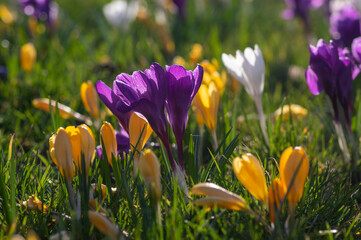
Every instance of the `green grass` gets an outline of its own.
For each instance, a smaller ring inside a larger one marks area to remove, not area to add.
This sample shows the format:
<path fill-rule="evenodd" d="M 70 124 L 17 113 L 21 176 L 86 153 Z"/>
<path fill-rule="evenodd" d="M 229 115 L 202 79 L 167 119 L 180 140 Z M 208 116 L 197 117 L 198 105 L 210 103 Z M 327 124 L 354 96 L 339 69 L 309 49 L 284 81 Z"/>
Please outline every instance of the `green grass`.
<path fill-rule="evenodd" d="M 9 71 L 8 78 L 0 82 L 0 239 L 17 232 L 26 237 L 28 230 L 34 230 L 42 239 L 66 229 L 75 238 L 101 239 L 106 237 L 85 220 L 77 221 L 68 199 L 66 187 L 58 169 L 50 158 L 48 140 L 59 126 L 80 125 L 80 121 L 59 119 L 53 122 L 51 115 L 34 108 L 31 103 L 34 98 L 45 97 L 56 100 L 83 114 L 88 115 L 80 99 L 80 84 L 88 79 L 94 83 L 100 79 L 110 86 L 117 74 L 147 69 L 152 62 L 159 62 L 162 66 L 171 65 L 174 56 L 181 56 L 187 59 L 192 45 L 199 42 L 203 47 L 203 59 L 218 59 L 221 71 L 225 69 L 220 59 L 223 52 L 235 54 L 235 50 L 258 44 L 263 54 L 266 66 L 265 87 L 263 97 L 264 108 L 267 118 L 270 147 L 265 146 L 258 121 L 251 117 L 256 111 L 256 106 L 243 88 L 233 94 L 228 83 L 219 107 L 217 133 L 219 150 L 213 148 L 210 132 L 206 129 L 203 137 L 199 135 L 199 127 L 191 110 L 184 140 L 187 180 L 189 188 L 200 182 L 212 182 L 242 196 L 254 211 L 259 212 L 269 225 L 270 220 L 266 209 L 252 197 L 237 179 L 232 170 L 232 159 L 248 152 L 258 156 L 266 170 L 272 178 L 278 175 L 277 163 L 283 150 L 290 146 L 303 146 L 310 159 L 310 169 L 303 196 L 298 205 L 288 234 L 284 227 L 288 216 L 287 211 L 281 213 L 274 231 L 270 232 L 253 217 L 244 212 L 236 212 L 219 208 L 210 210 L 192 205 L 192 200 L 185 196 L 174 180 L 163 150 L 157 147 L 153 148 L 161 163 L 162 178 L 161 225 L 157 226 L 155 209 L 140 176 L 133 177 L 133 162 L 131 158 L 118 163 L 117 169 L 113 169 L 96 157 L 89 173 L 89 183 L 103 183 L 118 190 L 112 197 L 108 188 L 107 197 L 99 202 L 106 211 L 107 217 L 131 238 L 154 239 L 282 239 L 358 239 L 361 226 L 359 180 L 351 177 L 351 170 L 344 163 L 332 122 L 332 109 L 326 95 L 315 96 L 310 93 L 303 75 L 292 77 L 288 74 L 290 67 L 297 66 L 305 70 L 309 61 L 308 44 L 299 20 L 286 21 L 281 18 L 281 12 L 285 7 L 282 1 L 271 0 L 265 1 L 258 0 L 248 1 L 230 0 L 226 6 L 219 1 L 188 1 L 187 16 L 183 22 L 174 15 L 168 15 L 167 27 L 175 43 L 174 53 L 166 53 L 156 32 L 138 21 L 133 22 L 128 32 L 113 28 L 106 22 L 101 9 L 107 1 L 90 0 L 76 1 L 64 0 L 58 2 L 60 10 L 58 29 L 31 37 L 27 28 L 27 18 L 21 15 L 15 2 L 5 1 L 11 10 L 17 13 L 17 20 L 12 26 L 1 30 L 1 41 L 9 41 L 9 47 L 0 46 L 0 65 L 6 65 Z M 303 120 L 272 121 L 269 115 L 279 107 L 291 103 L 299 104 L 308 109 L 308 115 Z M 33 41 L 37 51 L 37 62 L 32 72 L 26 73 L 21 69 L 19 55 L 21 45 Z M 330 39 L 327 23 L 321 9 L 311 13 L 312 25 L 316 38 Z M 360 93 L 357 79 L 354 83 L 353 95 L 355 102 L 352 129 L 356 137 L 360 136 Z M 47 213 L 25 207 L 21 203 L 34 194 L 50 208 Z M 72 183 L 84 201 L 87 191 L 79 187 L 84 180 L 77 176 Z M 99 128 L 92 127 L 97 145 L 100 145 Z M 15 134 L 12 155 L 8 158 L 11 134 Z M 110 115 L 103 119 L 108 121 L 118 128 L 116 119 Z M 155 9 L 155 2 L 145 1 L 150 12 Z M 106 66 L 100 61 L 105 55 L 111 60 Z M 247 119 L 242 122 L 236 121 L 241 114 Z M 11 230 L 10 225 L 14 220 L 17 225 Z M 158 142 L 154 134 L 149 141 Z M 102 112 L 106 107 L 101 103 Z M 174 139 L 170 133 L 172 144 Z"/>

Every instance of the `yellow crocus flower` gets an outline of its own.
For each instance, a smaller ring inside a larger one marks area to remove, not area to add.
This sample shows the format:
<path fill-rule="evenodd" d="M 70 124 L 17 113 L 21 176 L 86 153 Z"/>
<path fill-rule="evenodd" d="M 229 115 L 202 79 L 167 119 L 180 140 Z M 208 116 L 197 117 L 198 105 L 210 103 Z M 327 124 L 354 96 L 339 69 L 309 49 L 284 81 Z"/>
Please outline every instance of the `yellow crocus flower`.
<path fill-rule="evenodd" d="M 118 228 L 107 218 L 101 214 L 97 212 L 93 211 L 88 211 L 88 215 L 89 219 L 96 228 L 102 233 L 106 235 L 111 239 L 113 240 L 117 239 L 118 232 Z"/>
<path fill-rule="evenodd" d="M 280 178 L 283 184 L 285 193 L 288 192 L 287 199 L 290 205 L 291 209 L 294 209 L 296 204 L 302 197 L 305 183 L 308 174 L 309 168 L 309 159 L 306 153 L 302 147 L 294 147 L 296 148 L 289 147 L 282 153 L 279 166 Z"/>
<path fill-rule="evenodd" d="M 160 169 L 160 165 L 158 159 L 152 150 L 148 149 L 146 149 L 143 154 L 140 155 L 139 162 L 139 166 L 140 174 L 145 181 L 151 188 L 154 192 L 156 196 L 158 201 L 160 201 L 161 195 L 161 188 Z"/>
<path fill-rule="evenodd" d="M 33 44 L 31 43 L 27 43 L 21 47 L 20 55 L 21 65 L 22 69 L 27 72 L 31 72 L 35 64 L 37 55 L 36 50 Z"/>
<path fill-rule="evenodd" d="M 269 199 L 269 208 L 270 218 L 272 222 L 275 222 L 276 220 L 276 210 L 278 211 L 280 210 L 280 206 L 283 200 L 285 195 L 284 188 L 283 184 L 279 178 L 276 178 L 269 187 L 268 193 Z"/>
<path fill-rule="evenodd" d="M 91 130 L 87 125 L 83 124 L 78 126 L 77 127 L 77 128 L 80 134 L 81 142 L 81 153 L 83 154 L 86 172 L 87 175 L 88 173 L 89 167 L 93 160 L 95 156 L 95 139 Z M 80 161 L 78 167 L 82 172 L 82 167 L 80 163 Z"/>
<path fill-rule="evenodd" d="M 226 78 L 225 76 L 221 76 L 218 71 L 218 63 L 216 59 L 213 59 L 211 64 L 210 62 L 206 60 L 201 62 L 200 64 L 203 68 L 204 69 L 203 78 L 203 82 L 201 82 L 207 85 L 207 86 L 213 81 L 216 85 L 218 92 L 222 95 L 225 89 L 226 82 Z"/>
<path fill-rule="evenodd" d="M 201 115 L 205 124 L 209 128 L 212 133 L 216 133 L 215 132 L 217 121 L 217 116 L 220 98 L 220 96 L 215 83 L 211 82 L 208 86 L 204 84 L 202 84 L 200 88 L 193 101 L 193 105 L 195 109 L 196 107 L 196 112 L 198 111 Z"/>
<path fill-rule="evenodd" d="M 5 24 L 10 25 L 14 22 L 14 17 L 13 15 L 6 6 L 1 4 L 0 7 L 0 18 Z"/>
<path fill-rule="evenodd" d="M 190 59 L 193 64 L 196 64 L 202 56 L 203 52 L 203 46 L 197 43 L 195 44 L 193 44 L 192 47 L 191 52 L 190 50 L 189 57 Z"/>
<path fill-rule="evenodd" d="M 268 207 L 268 191 L 264 174 L 264 171 L 259 161 L 256 157 L 249 153 L 242 155 L 242 158 L 236 157 L 233 161 L 232 166 L 233 164 L 233 169 L 238 179 L 253 196 L 257 199 L 261 201 Z"/>
<path fill-rule="evenodd" d="M 212 207 L 216 206 L 232 210 L 239 211 L 249 209 L 245 201 L 242 197 L 231 192 L 213 183 L 199 183 L 194 186 L 190 191 L 191 194 L 206 196 L 207 197 L 194 201 L 196 205 Z"/>
<path fill-rule="evenodd" d="M 146 142 L 147 142 L 153 131 L 147 121 L 140 117 L 135 113 L 133 112 L 131 115 L 129 122 L 129 136 L 131 149 L 133 152 L 136 145 L 137 147 L 137 151 L 140 152 L 143 148 Z"/>
<path fill-rule="evenodd" d="M 308 112 L 307 109 L 306 109 L 299 105 L 295 104 L 292 104 L 288 105 L 284 105 L 284 106 L 277 109 L 273 114 L 274 117 L 277 121 L 281 114 L 282 112 L 282 121 L 286 121 L 289 120 L 291 114 L 293 119 L 299 119 L 303 117 L 307 116 Z"/>
<path fill-rule="evenodd" d="M 117 143 L 114 129 L 112 125 L 108 122 L 104 121 L 100 131 L 101 142 L 102 140 L 105 148 L 105 149 L 102 150 L 105 151 L 109 163 L 112 167 L 112 155 L 115 157 L 117 157 Z"/>
<path fill-rule="evenodd" d="M 60 171 L 62 175 L 67 181 L 71 182 L 74 176 L 74 172 L 73 155 L 71 143 L 66 131 L 63 128 L 59 129 L 54 143 L 54 152 L 59 168 Z"/>
<path fill-rule="evenodd" d="M 86 109 L 90 114 L 93 118 L 98 119 L 99 115 L 99 111 L 98 96 L 95 88 L 91 81 L 86 81 L 88 82 L 83 82 L 81 85 L 81 91 L 80 89 L 81 94 L 81 98 L 84 105 Z"/>
<path fill-rule="evenodd" d="M 55 150 L 54 146 L 56 137 L 56 134 L 53 134 L 49 139 L 49 151 L 51 158 L 55 164 L 56 164 L 59 168 L 58 163 L 55 156 Z"/>

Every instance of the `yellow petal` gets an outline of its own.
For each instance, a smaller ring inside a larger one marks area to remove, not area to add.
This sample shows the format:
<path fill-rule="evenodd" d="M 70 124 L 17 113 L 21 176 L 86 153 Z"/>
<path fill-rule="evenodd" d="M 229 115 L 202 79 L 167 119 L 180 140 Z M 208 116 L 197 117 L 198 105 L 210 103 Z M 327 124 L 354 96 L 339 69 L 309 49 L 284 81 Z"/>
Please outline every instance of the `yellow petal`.
<path fill-rule="evenodd" d="M 116 138 L 113 126 L 108 122 L 104 121 L 100 131 L 101 138 L 104 144 L 105 150 L 102 150 L 106 153 L 109 164 L 112 166 L 112 155 L 115 157 L 117 157 L 117 145 Z"/>
<path fill-rule="evenodd" d="M 20 55 L 21 65 L 22 69 L 27 72 L 31 72 L 35 64 L 36 60 L 36 50 L 33 44 L 31 43 L 27 43 L 21 47 Z"/>
<path fill-rule="evenodd" d="M 242 159 L 238 157 L 233 160 L 232 166 L 233 164 L 233 169 L 236 175 L 239 180 L 252 195 L 257 199 L 261 201 L 267 206 L 268 204 L 268 191 L 264 174 L 264 171 L 258 159 L 248 152 L 247 154 L 242 155 Z"/>
<path fill-rule="evenodd" d="M 147 121 L 140 117 L 135 113 L 132 113 L 129 122 L 129 134 L 131 150 L 134 151 L 134 147 L 137 146 L 137 151 L 140 152 L 143 148 L 145 144 L 148 140 L 153 131 Z"/>
<path fill-rule="evenodd" d="M 55 152 L 55 156 L 58 162 L 59 169 L 64 178 L 68 180 L 68 181 L 72 181 L 73 177 L 74 177 L 74 173 L 73 156 L 71 143 L 69 138 L 65 130 L 63 129 L 59 129 L 55 141 L 54 146 Z"/>
<path fill-rule="evenodd" d="M 5 24 L 10 25 L 12 24 L 14 20 L 14 16 L 13 15 L 5 5 L 0 5 L 0 18 Z"/>
<path fill-rule="evenodd" d="M 280 211 L 280 205 L 281 203 L 284 199 L 285 195 L 283 183 L 281 182 L 279 178 L 276 178 L 270 186 L 269 189 L 269 208 L 270 218 L 272 222 L 275 222 L 276 220 L 276 211 Z"/>
<path fill-rule="evenodd" d="M 71 143 L 73 158 L 75 162 L 77 169 L 80 170 L 81 168 L 81 137 L 79 129 L 73 126 L 67 126 L 65 130 L 68 136 Z"/>
<path fill-rule="evenodd" d="M 235 202 L 229 199 L 222 198 L 218 197 L 206 197 L 204 198 L 198 199 L 193 202 L 193 204 L 200 206 L 206 206 L 212 208 L 216 206 L 222 208 L 224 208 L 236 211 L 240 211 L 245 210 L 245 206 L 244 205 L 239 203 L 240 202 Z"/>
<path fill-rule="evenodd" d="M 216 205 L 230 209 L 235 210 L 243 210 L 247 209 L 247 206 L 245 201 L 242 197 L 231 192 L 213 183 L 200 183 L 196 185 L 190 190 L 191 194 L 208 196 L 206 197 L 210 200 L 196 200 L 196 204 L 202 205 L 202 201 L 203 201 L 204 205 L 206 205 L 210 207 L 212 207 Z M 212 198 L 215 202 L 212 204 L 211 202 Z"/>
<path fill-rule="evenodd" d="M 156 196 L 159 202 L 161 195 L 161 191 L 160 170 L 160 165 L 158 159 L 152 150 L 148 149 L 147 148 L 144 152 L 140 154 L 139 159 L 139 166 L 140 174 L 145 181 L 146 182 L 154 189 Z"/>
<path fill-rule="evenodd" d="M 55 152 L 54 145 L 56 137 L 56 134 L 53 134 L 49 139 L 49 151 L 51 158 L 55 164 L 56 164 L 59 168 L 58 163 L 55 156 Z"/>
<path fill-rule="evenodd" d="M 88 82 L 83 82 L 81 85 L 81 98 L 84 105 L 86 109 L 91 115 L 93 118 L 98 119 L 99 115 L 99 111 L 98 96 L 94 86 L 91 81 L 86 81 Z"/>
<path fill-rule="evenodd" d="M 102 233 L 108 236 L 112 239 L 116 239 L 118 234 L 118 228 L 108 219 L 104 216 L 97 212 L 93 211 L 88 211 L 88 215 L 89 219 L 96 228 Z"/>
<path fill-rule="evenodd" d="M 293 150 L 290 146 L 282 153 L 280 161 L 280 178 L 282 182 L 284 187 L 287 188 L 288 193 L 287 198 L 292 208 L 301 198 L 303 194 L 304 186 L 308 173 L 309 169 L 309 161 L 308 157 L 306 153 L 302 147 L 295 147 Z"/>
<path fill-rule="evenodd" d="M 190 60 L 191 60 L 193 64 L 197 63 L 202 56 L 203 49 L 202 45 L 198 44 L 194 44 L 192 47 L 191 52 L 189 54 Z"/>
<path fill-rule="evenodd" d="M 88 174 L 89 167 L 95 155 L 95 142 L 93 134 L 91 130 L 87 125 L 83 124 L 79 126 L 76 127 L 79 131 L 81 140 L 81 151 L 84 155 L 86 174 Z M 80 170 L 82 169 L 81 165 L 77 166 Z"/>
<path fill-rule="evenodd" d="M 58 105 L 59 113 L 62 118 L 67 119 L 74 118 L 74 111 L 69 107 L 60 103 L 57 103 Z M 45 98 L 41 98 L 43 99 L 34 99 L 32 103 L 37 108 L 47 112 L 50 112 L 49 99 Z M 57 101 L 51 100 L 51 101 L 51 105 L 53 108 L 54 114 L 56 110 L 56 102 Z"/>

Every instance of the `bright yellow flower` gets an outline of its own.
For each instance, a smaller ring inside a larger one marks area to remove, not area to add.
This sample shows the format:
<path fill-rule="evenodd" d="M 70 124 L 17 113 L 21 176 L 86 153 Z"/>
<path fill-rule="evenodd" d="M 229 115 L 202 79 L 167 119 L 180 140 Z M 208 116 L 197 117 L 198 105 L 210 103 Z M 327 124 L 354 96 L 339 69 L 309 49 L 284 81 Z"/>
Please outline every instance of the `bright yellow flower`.
<path fill-rule="evenodd" d="M 248 208 L 245 201 L 242 197 L 231 192 L 213 183 L 199 183 L 192 188 L 190 192 L 192 194 L 205 196 L 207 197 L 194 201 L 196 205 L 212 207 L 216 206 L 236 211 L 247 210 Z"/>
<path fill-rule="evenodd" d="M 117 157 L 117 143 L 114 129 L 112 125 L 108 122 L 104 121 L 100 131 L 100 135 L 101 139 L 103 142 L 105 149 L 102 150 L 105 151 L 109 163 L 112 167 L 112 155 L 115 157 Z"/>
<path fill-rule="evenodd" d="M 58 163 L 55 156 L 55 150 L 54 146 L 56 137 L 56 134 L 53 134 L 49 139 L 49 151 L 51 158 L 53 161 L 57 166 L 59 169 Z"/>
<path fill-rule="evenodd" d="M 89 167 L 93 160 L 95 156 L 95 139 L 91 130 L 87 125 L 83 124 L 76 127 L 80 133 L 81 141 L 81 153 L 83 153 L 86 172 L 87 175 L 88 173 Z M 82 170 L 81 162 L 79 162 L 78 168 L 79 168 L 81 172 Z"/>
<path fill-rule="evenodd" d="M 37 56 L 35 47 L 34 46 L 32 43 L 27 43 L 21 47 L 20 55 L 21 65 L 22 69 L 27 72 L 31 72 L 35 64 L 36 60 L 36 56 Z"/>
<path fill-rule="evenodd" d="M 307 116 L 308 112 L 307 109 L 306 109 L 299 105 L 295 104 L 292 104 L 288 105 L 283 105 L 285 106 L 278 108 L 274 113 L 273 115 L 277 121 L 280 116 L 282 111 L 282 120 L 285 121 L 289 120 L 291 114 L 293 119 L 299 119 L 303 117 Z M 283 107 L 283 111 L 282 109 Z"/>
<path fill-rule="evenodd" d="M 212 82 L 213 81 L 216 85 L 218 92 L 222 95 L 224 91 L 226 83 L 226 76 L 221 76 L 218 71 L 218 63 L 216 59 L 213 59 L 211 64 L 210 62 L 206 60 L 201 62 L 200 64 L 203 68 L 204 69 L 203 78 L 203 83 L 208 86 L 209 86 L 210 82 Z"/>
<path fill-rule="evenodd" d="M 195 109 L 196 114 L 200 114 L 202 117 L 203 121 L 210 130 L 211 132 L 215 132 L 217 121 L 217 116 L 220 98 L 220 96 L 215 83 L 212 81 L 208 86 L 202 83 L 201 87 L 200 88 L 193 101 L 193 105 L 196 110 Z M 198 115 L 197 119 L 201 117 L 199 116 Z M 199 122 L 197 123 L 201 123 L 203 122 Z"/>
<path fill-rule="evenodd" d="M 273 182 L 269 187 L 268 193 L 269 199 L 269 208 L 270 218 L 272 222 L 275 222 L 276 220 L 276 210 L 279 211 L 280 211 L 280 206 L 282 202 L 284 199 L 285 195 L 283 183 L 281 182 L 279 178 L 275 178 Z"/>
<path fill-rule="evenodd" d="M 104 216 L 97 212 L 93 211 L 88 211 L 88 215 L 89 219 L 96 228 L 102 233 L 106 235 L 111 239 L 117 239 L 118 232 L 118 228 L 108 219 Z"/>
<path fill-rule="evenodd" d="M 5 24 L 10 25 L 14 22 L 14 17 L 13 15 L 6 6 L 1 4 L 0 7 L 0 18 Z"/>
<path fill-rule="evenodd" d="M 83 82 L 81 85 L 81 98 L 86 109 L 90 114 L 93 118 L 98 119 L 99 115 L 99 111 L 98 96 L 95 88 L 91 81 L 86 81 L 88 82 Z"/>
<path fill-rule="evenodd" d="M 152 150 L 148 149 L 147 149 L 140 155 L 139 162 L 139 166 L 140 174 L 145 181 L 151 188 L 154 192 L 156 196 L 158 201 L 160 200 L 161 196 L 160 165 L 158 159 Z"/>
<path fill-rule="evenodd" d="M 189 54 L 190 59 L 193 64 L 196 64 L 202 56 L 203 49 L 202 45 L 201 45 L 197 43 L 193 45 L 190 53 Z"/>
<path fill-rule="evenodd" d="M 66 131 L 63 128 L 59 129 L 54 143 L 54 149 L 55 157 L 57 161 L 59 168 L 60 171 L 62 175 L 66 180 L 71 182 L 74 176 L 73 154 L 72 149 L 71 143 Z"/>
<path fill-rule="evenodd" d="M 132 113 L 129 122 L 129 134 L 131 150 L 134 151 L 134 147 L 137 146 L 137 151 L 140 152 L 143 148 L 145 144 L 148 140 L 153 131 L 147 121 L 140 117 L 135 113 Z"/>
<path fill-rule="evenodd" d="M 296 204 L 302 197 L 305 183 L 308 174 L 309 168 L 309 159 L 306 153 L 302 147 L 296 147 L 294 148 L 290 147 L 283 151 L 281 156 L 279 165 L 280 179 L 284 187 L 284 191 L 288 193 L 287 198 L 291 208 L 295 209 L 294 208 Z"/>
<path fill-rule="evenodd" d="M 233 161 L 232 166 L 233 164 L 233 169 L 238 179 L 253 196 L 257 199 L 261 201 L 267 206 L 268 204 L 268 191 L 264 174 L 264 171 L 259 161 L 256 157 L 249 153 L 242 155 L 242 158 L 236 157 Z"/>

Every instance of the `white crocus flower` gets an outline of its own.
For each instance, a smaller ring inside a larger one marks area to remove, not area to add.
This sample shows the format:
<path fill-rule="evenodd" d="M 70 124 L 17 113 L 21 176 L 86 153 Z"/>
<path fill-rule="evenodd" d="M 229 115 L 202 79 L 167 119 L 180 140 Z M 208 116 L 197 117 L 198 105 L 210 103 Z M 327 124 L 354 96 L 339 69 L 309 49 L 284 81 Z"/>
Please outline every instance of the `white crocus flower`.
<path fill-rule="evenodd" d="M 236 50 L 236 57 L 229 54 L 222 54 L 222 60 L 224 64 L 232 76 L 240 82 L 244 86 L 247 93 L 251 96 L 255 103 L 259 114 L 259 118 L 261 127 L 266 143 L 269 144 L 264 113 L 263 112 L 262 99 L 262 95 L 264 87 L 265 66 L 262 54 L 257 44 L 254 49 L 246 48 L 243 54 L 240 50 Z"/>
<path fill-rule="evenodd" d="M 129 28 L 129 24 L 135 19 L 138 13 L 139 7 L 139 2 L 137 1 L 133 1 L 129 2 L 125 0 L 116 0 L 106 4 L 103 8 L 103 12 L 105 17 L 110 24 L 115 27 L 121 27 L 126 30 Z"/>

